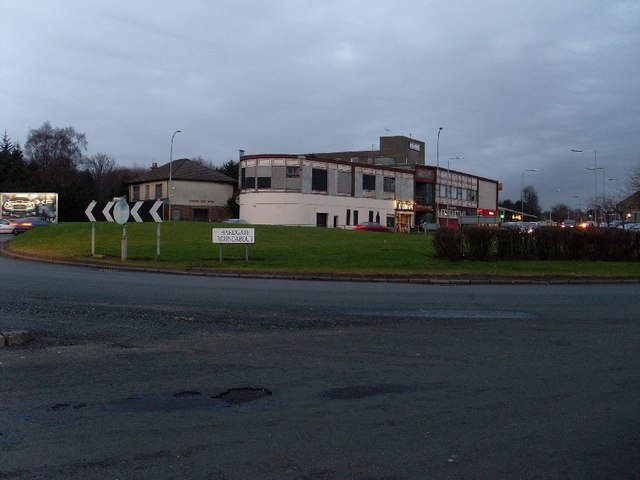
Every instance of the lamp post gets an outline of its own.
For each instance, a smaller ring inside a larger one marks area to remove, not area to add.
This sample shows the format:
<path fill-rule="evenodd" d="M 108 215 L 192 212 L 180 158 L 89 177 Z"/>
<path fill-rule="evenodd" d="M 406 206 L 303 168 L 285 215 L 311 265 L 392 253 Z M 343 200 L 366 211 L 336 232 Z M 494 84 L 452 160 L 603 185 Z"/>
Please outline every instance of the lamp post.
<path fill-rule="evenodd" d="M 593 150 L 594 158 L 594 167 L 589 170 L 594 170 L 594 198 L 598 197 L 597 196 L 597 169 L 598 171 L 597 162 L 597 150 L 595 149 Z M 572 152 L 577 153 L 585 153 L 585 150 L 581 149 L 571 149 Z M 596 218 L 597 216 L 597 207 L 596 209 Z"/>
<path fill-rule="evenodd" d="M 439 127 L 437 134 L 437 140 L 436 163 L 436 168 L 435 183 L 434 181 L 436 191 L 435 192 L 436 204 L 435 219 L 437 228 L 439 225 L 438 217 L 439 211 L 439 186 L 438 182 L 439 176 L 439 142 L 440 134 L 444 127 Z"/>
<path fill-rule="evenodd" d="M 457 157 L 450 157 L 447 161 L 447 187 L 446 185 L 447 197 L 450 199 L 447 204 L 447 210 L 449 213 L 449 203 L 452 198 L 453 200 L 452 193 L 452 185 L 450 171 L 450 160 L 460 160 L 465 158 L 464 156 L 461 156 Z M 447 226 L 449 226 L 449 214 L 447 214 Z"/>
<path fill-rule="evenodd" d="M 525 216 L 524 207 L 524 182 L 525 172 L 536 172 L 539 170 L 537 169 L 527 169 L 522 171 L 522 175 L 521 196 L 521 206 L 523 221 L 524 219 L 524 214 Z"/>
<path fill-rule="evenodd" d="M 177 133 L 181 133 L 181 130 L 176 130 L 173 134 L 171 138 L 170 158 L 169 169 L 168 193 L 169 205 L 169 216 L 168 220 L 172 220 L 172 202 L 171 198 L 172 194 L 172 155 L 174 138 Z"/>
<path fill-rule="evenodd" d="M 605 204 L 606 200 L 605 195 L 605 177 L 606 177 L 604 168 L 602 167 L 597 167 L 593 166 L 595 167 L 588 167 L 585 169 L 592 171 L 594 171 L 594 175 L 597 183 L 597 170 L 602 170 L 603 177 L 602 186 L 602 202 L 603 216 L 606 216 L 606 209 Z M 597 200 L 597 194 L 595 194 L 593 198 Z M 597 214 L 595 220 L 597 223 Z M 597 207 L 596 205 L 596 209 L 597 211 Z"/>

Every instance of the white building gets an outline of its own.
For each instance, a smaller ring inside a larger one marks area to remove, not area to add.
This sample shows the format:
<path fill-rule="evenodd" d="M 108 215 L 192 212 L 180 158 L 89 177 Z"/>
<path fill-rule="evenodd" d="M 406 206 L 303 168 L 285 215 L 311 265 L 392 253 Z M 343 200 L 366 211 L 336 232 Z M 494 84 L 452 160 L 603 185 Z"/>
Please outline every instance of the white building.
<path fill-rule="evenodd" d="M 304 225 L 340 227 L 366 222 L 375 222 L 403 231 L 425 224 L 458 227 L 462 216 L 486 216 L 497 217 L 497 207 L 500 185 L 497 181 L 453 170 L 425 165 L 425 143 L 410 137 L 394 136 L 380 138 L 380 150 L 348 151 L 303 155 L 244 155 L 241 150 L 239 187 L 241 192 L 239 200 L 241 217 L 254 224 Z"/>
<path fill-rule="evenodd" d="M 253 224 L 269 224 L 341 227 L 371 221 L 403 231 L 411 228 L 413 219 L 414 179 L 413 171 L 406 169 L 320 158 L 313 155 L 247 155 L 241 157 L 239 185 L 241 191 L 239 199 L 241 218 Z"/>

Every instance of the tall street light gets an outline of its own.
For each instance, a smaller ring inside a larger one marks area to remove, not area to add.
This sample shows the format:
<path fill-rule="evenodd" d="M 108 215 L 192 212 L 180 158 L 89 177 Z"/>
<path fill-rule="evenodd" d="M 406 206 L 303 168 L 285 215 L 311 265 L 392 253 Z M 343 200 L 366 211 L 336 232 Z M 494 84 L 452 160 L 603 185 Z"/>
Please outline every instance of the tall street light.
<path fill-rule="evenodd" d="M 594 148 L 593 152 L 594 156 L 594 166 L 592 170 L 594 170 L 594 198 L 597 197 L 597 152 Z M 572 152 L 577 153 L 585 153 L 585 150 L 581 149 L 571 149 Z M 597 213 L 596 211 L 596 215 L 597 217 Z"/>
<path fill-rule="evenodd" d="M 587 167 L 587 171 L 588 170 L 594 171 L 594 174 L 597 180 L 597 170 L 602 170 L 603 177 L 602 184 L 602 203 L 603 215 L 605 218 L 605 222 L 606 220 L 607 210 L 605 205 L 606 201 L 605 192 L 605 169 L 602 167 Z M 597 217 L 596 215 L 595 221 L 597 222 Z"/>
<path fill-rule="evenodd" d="M 435 183 L 434 181 L 436 192 L 435 190 L 436 205 L 436 209 L 435 216 L 436 226 L 439 226 L 438 218 L 439 210 L 439 186 L 438 182 L 439 176 L 439 142 L 440 134 L 444 127 L 439 127 L 437 134 L 437 141 L 436 164 L 436 170 Z"/>
<path fill-rule="evenodd" d="M 169 169 L 168 193 L 169 205 L 169 220 L 173 219 L 172 218 L 172 202 L 171 198 L 172 194 L 172 158 L 173 146 L 174 138 L 177 133 L 181 133 L 181 130 L 176 130 L 173 134 L 171 138 L 170 158 Z"/>
<path fill-rule="evenodd" d="M 524 182 L 525 172 L 536 172 L 539 170 L 537 169 L 527 169 L 522 171 L 522 175 L 521 196 L 521 206 L 523 221 L 524 219 L 524 214 L 525 216 L 524 207 Z"/>

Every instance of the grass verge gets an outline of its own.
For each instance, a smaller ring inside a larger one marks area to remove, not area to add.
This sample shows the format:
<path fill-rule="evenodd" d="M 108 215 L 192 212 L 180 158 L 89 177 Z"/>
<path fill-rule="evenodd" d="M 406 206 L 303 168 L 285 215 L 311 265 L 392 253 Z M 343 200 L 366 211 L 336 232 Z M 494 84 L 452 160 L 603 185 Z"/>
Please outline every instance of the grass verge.
<path fill-rule="evenodd" d="M 225 245 L 223 262 L 219 262 L 219 247 L 211 242 L 211 227 L 230 226 L 193 222 L 166 222 L 161 224 L 161 256 L 156 260 L 156 223 L 135 223 L 127 225 L 128 253 L 126 265 L 145 268 L 195 271 L 205 269 L 213 272 L 290 273 L 304 275 L 318 274 L 323 275 L 410 277 L 439 276 L 472 276 L 477 277 L 498 276 L 538 278 L 563 277 L 640 278 L 640 262 L 540 261 L 466 261 L 454 262 L 436 258 L 431 235 L 419 234 L 392 234 L 321 228 L 270 226 L 255 226 L 257 242 L 249 247 L 249 262 L 245 262 L 245 247 L 240 245 Z M 111 223 L 96 223 L 96 257 L 91 256 L 91 223 L 66 223 L 44 228 L 38 228 L 15 237 L 6 248 L 17 253 L 60 260 L 122 265 L 120 254 L 122 227 Z"/>

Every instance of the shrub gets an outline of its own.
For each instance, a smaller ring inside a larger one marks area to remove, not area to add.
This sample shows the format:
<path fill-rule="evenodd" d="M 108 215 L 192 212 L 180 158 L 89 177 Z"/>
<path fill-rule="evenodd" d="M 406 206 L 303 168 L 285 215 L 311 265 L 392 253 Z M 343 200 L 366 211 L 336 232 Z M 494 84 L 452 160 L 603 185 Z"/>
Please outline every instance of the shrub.
<path fill-rule="evenodd" d="M 446 258 L 455 261 L 463 259 L 464 255 L 464 238 L 462 234 L 458 229 L 448 228 L 438 228 L 433 235 L 433 239 L 436 256 L 440 258 Z"/>
<path fill-rule="evenodd" d="M 496 237 L 496 231 L 494 228 L 483 226 L 473 226 L 462 229 L 470 259 L 475 260 L 481 260 L 485 261 L 491 259 L 493 255 L 493 247 Z"/>
<path fill-rule="evenodd" d="M 535 253 L 536 257 L 540 260 L 553 260 L 562 259 L 564 254 L 564 240 L 563 229 L 556 227 L 544 226 L 536 229 L 533 233 L 533 238 Z"/>
<path fill-rule="evenodd" d="M 522 259 L 524 250 L 523 244 L 524 240 L 522 236 L 526 235 L 518 229 L 510 228 L 501 228 L 496 235 L 497 244 L 496 246 L 497 258 L 501 260 L 505 260 Z"/>

